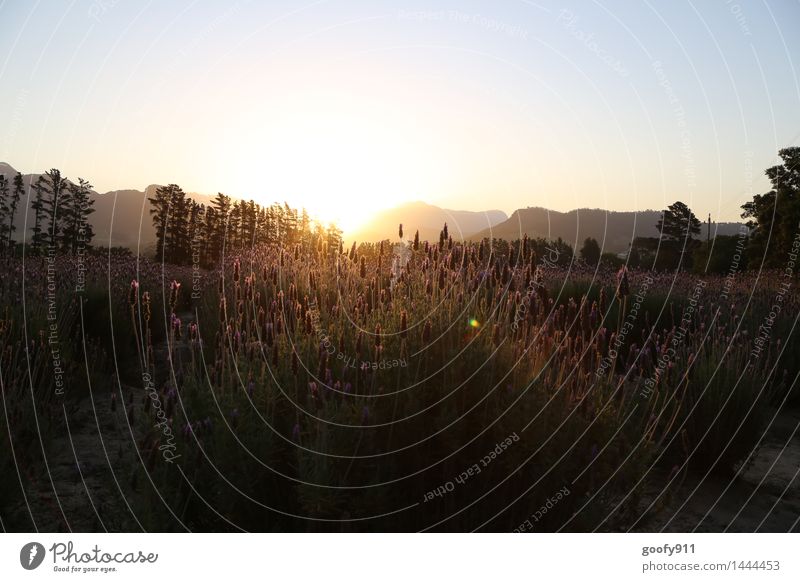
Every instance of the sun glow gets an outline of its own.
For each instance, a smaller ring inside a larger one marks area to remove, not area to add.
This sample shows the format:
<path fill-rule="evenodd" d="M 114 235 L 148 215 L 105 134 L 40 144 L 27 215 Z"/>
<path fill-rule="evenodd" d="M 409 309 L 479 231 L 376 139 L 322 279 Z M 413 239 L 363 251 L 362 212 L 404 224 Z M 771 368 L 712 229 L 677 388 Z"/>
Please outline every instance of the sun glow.
<path fill-rule="evenodd" d="M 439 153 L 443 150 L 420 127 L 389 116 L 372 114 L 361 104 L 342 109 L 329 105 L 327 109 L 297 106 L 289 113 L 264 123 L 258 136 L 253 136 L 253 128 L 229 128 L 238 134 L 237 147 L 225 150 L 226 168 L 237 168 L 233 182 L 239 189 L 235 196 L 252 196 L 261 202 L 286 201 L 292 206 L 306 208 L 311 216 L 325 223 L 336 222 L 346 235 L 367 221 L 377 212 L 417 198 L 430 199 L 442 189 L 449 165 Z M 253 184 L 253 167 L 262 168 L 259 177 L 264 180 Z M 243 133 L 249 136 L 244 140 L 240 139 Z"/>

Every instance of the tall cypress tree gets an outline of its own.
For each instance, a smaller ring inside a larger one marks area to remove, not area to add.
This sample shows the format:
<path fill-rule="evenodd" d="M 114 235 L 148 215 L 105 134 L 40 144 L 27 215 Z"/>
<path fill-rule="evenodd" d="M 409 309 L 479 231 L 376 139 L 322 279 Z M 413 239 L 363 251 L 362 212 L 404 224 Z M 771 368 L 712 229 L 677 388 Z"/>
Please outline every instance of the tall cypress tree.
<path fill-rule="evenodd" d="M 191 253 L 191 243 L 189 231 L 190 208 L 192 200 L 187 197 L 185 193 L 179 186 L 172 184 L 170 188 L 170 227 L 167 232 L 169 261 L 176 264 L 184 264 L 189 261 Z"/>
<path fill-rule="evenodd" d="M 39 176 L 34 186 L 35 194 L 34 200 L 31 204 L 31 208 L 34 212 L 34 218 L 31 230 L 32 234 L 31 239 L 31 246 L 33 250 L 38 252 L 45 242 L 46 236 L 42 228 L 42 223 L 45 214 L 44 201 L 46 186 L 44 176 Z"/>
<path fill-rule="evenodd" d="M 167 187 L 158 187 L 152 197 L 148 198 L 150 205 L 150 212 L 156 232 L 156 248 L 155 257 L 157 261 L 167 261 L 165 249 L 166 243 L 166 234 L 169 226 L 170 210 L 170 201 L 169 186 Z"/>
<path fill-rule="evenodd" d="M 10 191 L 8 182 L 5 175 L 0 174 L 0 243 L 4 246 L 8 237 L 7 233 L 10 210 Z"/>
<path fill-rule="evenodd" d="M 19 202 L 24 192 L 24 183 L 22 174 L 18 172 L 14 178 L 14 187 L 10 203 L 10 211 L 8 231 L 8 246 L 12 249 L 14 245 L 13 234 L 16 229 L 14 221 Z"/>
<path fill-rule="evenodd" d="M 94 202 L 89 196 L 92 186 L 87 180 L 79 178 L 78 184 L 70 184 L 68 190 L 70 195 L 62 202 L 64 227 L 62 233 L 62 247 L 74 252 L 81 246 L 89 246 L 94 235 L 92 227 L 87 217 L 94 211 L 92 207 Z"/>
<path fill-rule="evenodd" d="M 61 174 L 60 170 L 54 168 L 45 173 L 45 190 L 46 196 L 43 201 L 43 212 L 47 222 L 47 226 L 46 239 L 51 247 L 55 247 L 59 239 L 59 235 L 62 217 L 59 213 L 61 203 L 66 191 L 67 181 Z"/>
<path fill-rule="evenodd" d="M 210 204 L 204 211 L 202 223 L 202 252 L 201 261 L 204 266 L 213 266 L 216 260 L 216 256 L 213 250 L 213 240 L 216 232 L 217 216 L 217 211 Z"/>
<path fill-rule="evenodd" d="M 227 232 L 227 223 L 231 209 L 231 198 L 219 192 L 212 202 L 212 205 L 214 210 L 215 222 L 210 248 L 210 253 L 212 257 L 212 261 L 215 263 L 220 260 L 225 245 Z"/>

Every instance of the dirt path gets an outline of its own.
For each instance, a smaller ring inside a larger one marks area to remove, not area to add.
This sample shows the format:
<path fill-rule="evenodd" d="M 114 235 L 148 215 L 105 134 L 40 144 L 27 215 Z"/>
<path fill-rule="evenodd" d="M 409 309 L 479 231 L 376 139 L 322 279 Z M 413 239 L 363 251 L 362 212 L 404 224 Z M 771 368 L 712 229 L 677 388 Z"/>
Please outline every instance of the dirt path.
<path fill-rule="evenodd" d="M 737 477 L 724 479 L 713 475 L 701 482 L 702 475 L 689 475 L 678 490 L 671 494 L 663 509 L 636 528 L 637 531 L 702 532 L 718 532 L 727 530 L 733 532 L 777 532 L 800 531 L 800 439 L 800 410 L 784 410 L 778 416 L 766 435 L 764 441 L 752 460 Z"/>
<path fill-rule="evenodd" d="M 141 514 L 143 505 L 140 499 L 144 487 L 149 487 L 137 450 L 142 440 L 141 420 L 145 391 L 136 371 L 125 372 L 121 386 L 122 398 L 116 379 L 111 375 L 104 385 L 94 386 L 91 393 L 78 400 L 64 400 L 63 409 L 55 411 L 60 417 L 57 428 L 45 446 L 49 475 L 41 459 L 36 467 L 20 467 L 27 503 L 21 500 L 6 512 L 11 517 L 7 526 L 14 531 L 66 532 L 119 531 L 141 531 L 146 528 L 146 521 Z M 167 340 L 153 347 L 156 365 L 155 382 L 159 387 L 170 380 Z M 184 339 L 175 348 L 183 352 L 189 349 Z M 185 313 L 183 322 L 192 320 L 193 314 Z M 120 368 L 127 364 L 119 361 Z"/>
<path fill-rule="evenodd" d="M 117 402 L 112 411 L 111 396 L 112 380 L 107 385 L 96 389 L 94 394 L 75 403 L 65 403 L 62 410 L 57 410 L 61 417 L 59 426 L 45 446 L 49 475 L 42 461 L 35 467 L 20 466 L 28 504 L 22 501 L 9 511 L 12 529 L 20 531 L 62 532 L 71 531 L 138 531 L 139 527 L 126 505 L 126 500 L 135 494 L 130 483 L 131 470 L 136 460 L 126 419 L 126 402 L 134 390 L 124 385 L 125 403 Z"/>

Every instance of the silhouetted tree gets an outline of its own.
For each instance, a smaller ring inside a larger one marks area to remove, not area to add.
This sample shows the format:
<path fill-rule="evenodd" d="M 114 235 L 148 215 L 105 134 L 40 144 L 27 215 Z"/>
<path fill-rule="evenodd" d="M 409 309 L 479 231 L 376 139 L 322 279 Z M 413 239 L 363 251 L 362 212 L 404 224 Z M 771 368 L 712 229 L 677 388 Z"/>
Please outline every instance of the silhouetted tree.
<path fill-rule="evenodd" d="M 16 229 L 14 222 L 18 205 L 20 200 L 24 193 L 24 183 L 22 174 L 18 172 L 14 178 L 14 186 L 9 205 L 8 247 L 10 248 L 14 247 L 13 234 Z"/>
<path fill-rule="evenodd" d="M 299 222 L 297 210 L 289 207 L 288 203 L 284 203 L 282 211 L 283 217 L 283 239 L 288 244 L 294 244 L 300 240 L 299 231 Z"/>
<path fill-rule="evenodd" d="M 303 208 L 299 222 L 298 226 L 302 235 L 300 242 L 306 247 L 310 244 L 309 234 L 310 230 L 311 220 L 306 210 Z"/>
<path fill-rule="evenodd" d="M 342 244 L 342 231 L 332 223 L 327 227 L 326 239 L 329 255 L 332 256 L 339 250 Z"/>
<path fill-rule="evenodd" d="M 658 265 L 663 268 L 676 268 L 680 265 L 691 268 L 691 253 L 696 246 L 696 236 L 700 234 L 701 223 L 687 205 L 677 200 L 664 211 L 656 226 L 661 235 L 661 249 L 659 250 Z"/>
<path fill-rule="evenodd" d="M 31 246 L 34 251 L 39 251 L 46 241 L 46 236 L 42 228 L 42 224 L 45 214 L 45 206 L 44 199 L 46 188 L 45 180 L 43 176 L 39 176 L 34 186 L 35 193 L 34 200 L 31 204 L 31 208 L 34 212 L 34 218 L 31 230 L 32 234 L 31 239 Z"/>
<path fill-rule="evenodd" d="M 211 235 L 210 255 L 213 257 L 213 263 L 219 261 L 222 255 L 226 241 L 228 220 L 231 209 L 231 198 L 219 192 L 212 202 L 214 221 L 213 229 Z"/>
<path fill-rule="evenodd" d="M 755 195 L 752 200 L 742 206 L 743 212 L 741 217 L 748 220 L 747 225 L 752 231 L 748 246 L 748 255 L 752 265 L 761 265 L 762 259 L 765 267 L 784 267 L 800 222 L 800 147 L 791 147 L 779 150 L 783 164 L 771 167 L 765 172 L 772 184 L 772 190 L 764 194 Z"/>
<path fill-rule="evenodd" d="M 217 220 L 217 210 L 210 205 L 203 212 L 202 229 L 203 236 L 202 243 L 202 254 L 201 261 L 203 265 L 207 267 L 213 265 L 217 259 L 218 253 L 216 255 L 213 250 L 214 238 L 216 236 Z"/>
<path fill-rule="evenodd" d="M 581 257 L 590 265 L 595 265 L 599 262 L 601 254 L 601 250 L 597 240 L 591 237 L 585 238 L 585 240 L 580 252 Z"/>
<path fill-rule="evenodd" d="M 68 182 L 61 174 L 60 170 L 54 168 L 45 173 L 45 190 L 46 196 L 43 201 L 43 213 L 44 217 L 47 221 L 46 239 L 51 247 L 55 248 L 59 240 L 59 236 L 62 217 L 59 213 L 61 203 L 67 189 Z"/>
<path fill-rule="evenodd" d="M 303 241 L 312 241 L 319 253 L 334 253 L 342 247 L 341 231 L 334 225 L 326 227 L 318 223 L 312 223 L 306 211 L 302 210 L 302 219 L 296 209 L 276 203 L 265 208 L 252 201 L 233 200 L 220 192 L 207 207 L 189 198 L 176 184 L 157 188 L 154 196 L 150 199 L 152 217 L 156 232 L 156 259 L 170 263 L 183 264 L 198 260 L 202 266 L 212 267 L 219 263 L 225 252 L 234 252 L 250 248 L 259 244 L 277 244 L 289 248 Z"/>
<path fill-rule="evenodd" d="M 158 187 L 152 197 L 147 199 L 151 205 L 150 212 L 156 232 L 156 260 L 168 262 L 172 259 L 171 254 L 168 254 L 168 245 L 167 234 L 170 227 L 172 193 L 173 189 L 179 189 L 178 185 L 170 184 L 169 186 L 163 187 Z"/>
<path fill-rule="evenodd" d="M 680 201 L 676 201 L 663 212 L 661 217 L 656 226 L 665 241 L 681 244 L 692 239 L 696 236 L 700 234 L 701 224 L 694 214 L 687 205 Z"/>
<path fill-rule="evenodd" d="M 10 211 L 10 190 L 8 182 L 5 175 L 0 175 L 0 240 L 4 244 L 8 237 L 7 235 L 8 227 L 7 223 Z"/>
<path fill-rule="evenodd" d="M 189 225 L 192 201 L 178 185 L 169 185 L 170 207 L 170 215 L 168 228 L 165 234 L 165 251 L 169 255 L 168 262 L 179 264 L 185 264 L 189 262 L 191 257 L 191 243 Z"/>
<path fill-rule="evenodd" d="M 242 209 L 241 226 L 241 243 L 244 248 L 248 248 L 254 246 L 256 242 L 256 231 L 258 223 L 258 207 L 253 200 L 243 203 Z"/>
<path fill-rule="evenodd" d="M 67 189 L 68 193 L 62 203 L 63 230 L 61 234 L 62 248 L 69 249 L 72 253 L 81 246 L 90 246 L 94 233 L 88 217 L 94 210 L 93 206 L 94 202 L 89 195 L 92 185 L 80 177 L 77 184 L 70 184 Z"/>
<path fill-rule="evenodd" d="M 190 203 L 188 227 L 188 235 L 189 243 L 188 256 L 192 264 L 203 264 L 203 260 L 204 220 L 205 206 L 193 200 Z"/>

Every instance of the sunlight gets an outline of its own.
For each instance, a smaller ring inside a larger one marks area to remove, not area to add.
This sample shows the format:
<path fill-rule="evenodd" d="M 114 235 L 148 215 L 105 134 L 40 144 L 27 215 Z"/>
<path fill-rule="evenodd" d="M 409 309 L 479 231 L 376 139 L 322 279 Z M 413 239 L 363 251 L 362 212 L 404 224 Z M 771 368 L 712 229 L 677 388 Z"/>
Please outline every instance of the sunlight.
<path fill-rule="evenodd" d="M 418 127 L 390 117 L 384 112 L 366 116 L 351 105 L 331 111 L 298 107 L 292 112 L 269 120 L 255 137 L 252 127 L 230 128 L 238 136 L 236 149 L 226 149 L 222 167 L 238 169 L 233 180 L 226 180 L 236 186 L 231 194 L 254 196 L 263 204 L 285 199 L 292 206 L 305 207 L 312 216 L 324 222 L 336 222 L 346 234 L 362 225 L 377 212 L 408 201 L 434 196 L 441 191 L 450 165 L 441 159 L 441 147 L 433 147 L 438 142 Z M 264 168 L 254 183 L 252 167 Z"/>
<path fill-rule="evenodd" d="M 305 127 L 290 130 L 278 140 L 281 144 L 280 149 L 271 154 L 276 161 L 274 178 L 277 188 L 286 192 L 290 203 L 308 208 L 320 220 L 336 222 L 345 232 L 363 224 L 375 212 L 403 201 L 408 195 L 409 181 L 403 181 L 399 168 L 410 164 L 401 147 L 379 136 L 374 129 L 343 120 L 329 119 L 316 123 L 314 129 Z"/>

